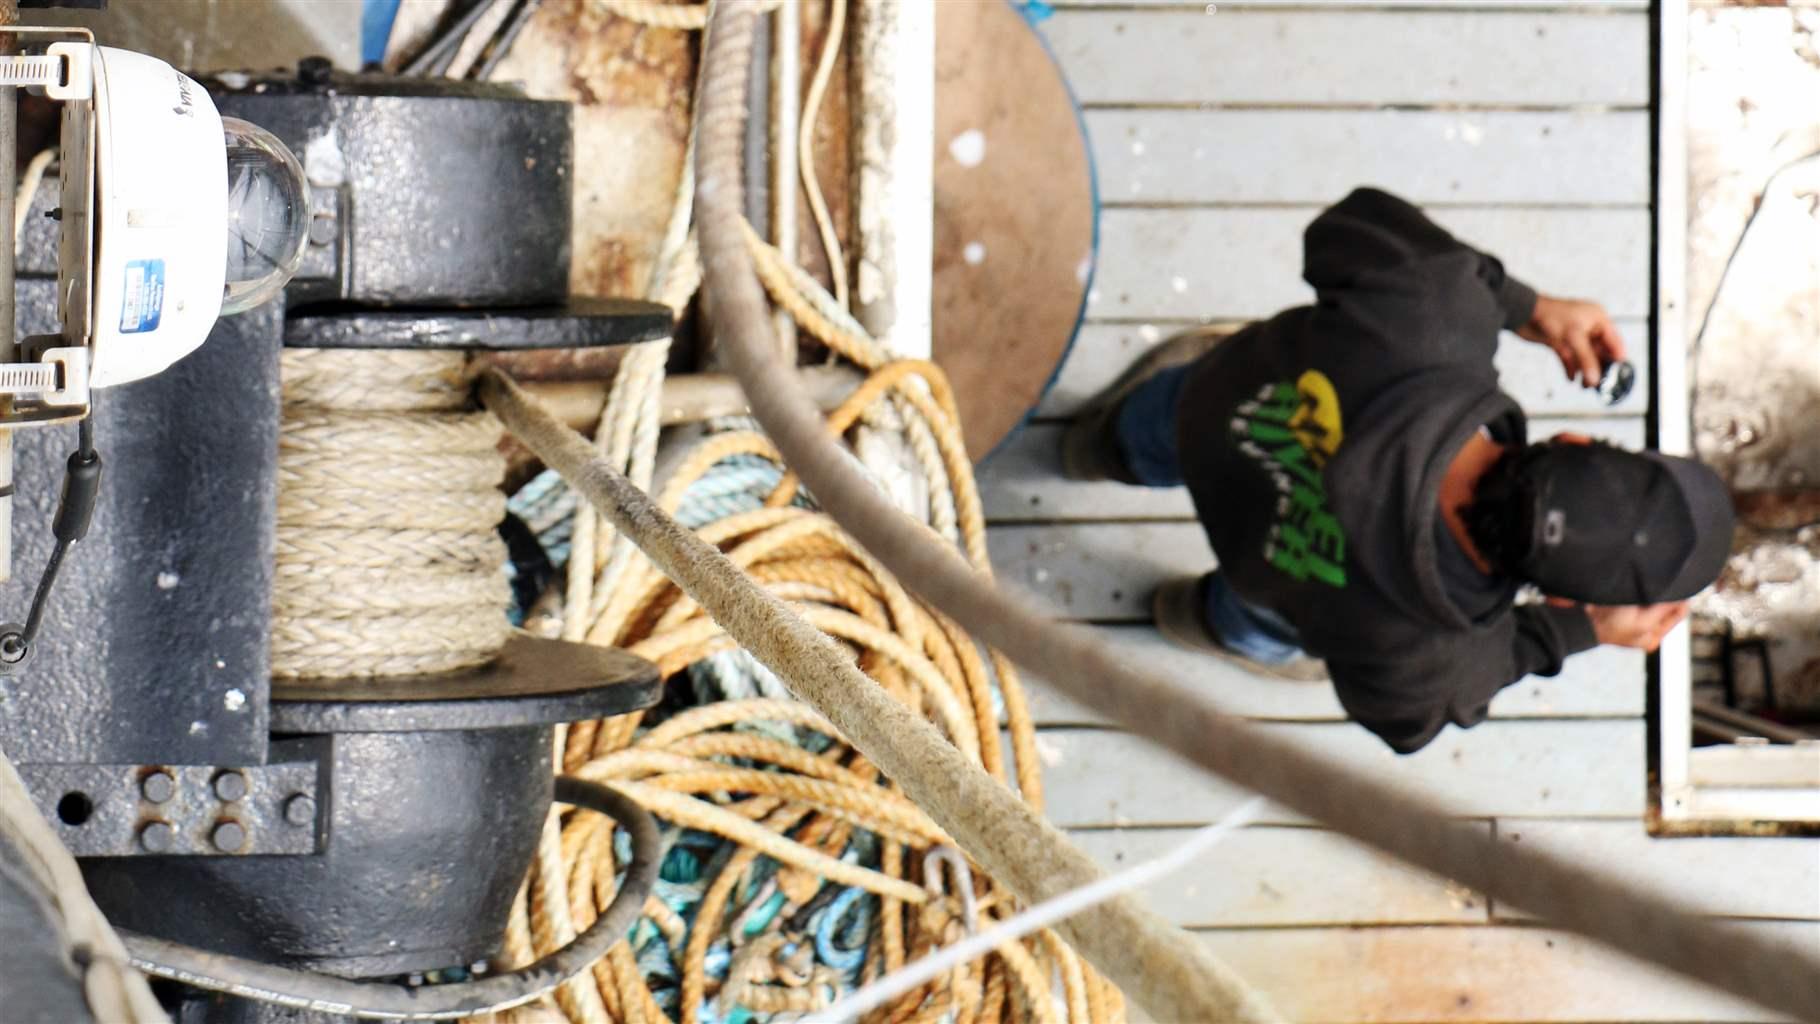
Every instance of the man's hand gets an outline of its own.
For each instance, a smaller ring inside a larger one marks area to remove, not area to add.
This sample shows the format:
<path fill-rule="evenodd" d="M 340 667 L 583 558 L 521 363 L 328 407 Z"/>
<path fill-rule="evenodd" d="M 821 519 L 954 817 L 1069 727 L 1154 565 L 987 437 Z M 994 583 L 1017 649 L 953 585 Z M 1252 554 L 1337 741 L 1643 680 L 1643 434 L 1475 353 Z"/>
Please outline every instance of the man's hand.
<path fill-rule="evenodd" d="M 1666 635 L 1688 615 L 1689 603 L 1683 601 L 1643 606 L 1584 606 L 1600 643 L 1651 651 L 1655 651 Z"/>
<path fill-rule="evenodd" d="M 1530 320 L 1518 330 L 1519 336 L 1529 341 L 1545 345 L 1554 351 L 1561 360 L 1567 377 L 1589 387 L 1596 386 L 1601 379 L 1603 365 L 1625 358 L 1624 344 L 1609 316 L 1599 304 L 1587 301 L 1539 296 Z"/>

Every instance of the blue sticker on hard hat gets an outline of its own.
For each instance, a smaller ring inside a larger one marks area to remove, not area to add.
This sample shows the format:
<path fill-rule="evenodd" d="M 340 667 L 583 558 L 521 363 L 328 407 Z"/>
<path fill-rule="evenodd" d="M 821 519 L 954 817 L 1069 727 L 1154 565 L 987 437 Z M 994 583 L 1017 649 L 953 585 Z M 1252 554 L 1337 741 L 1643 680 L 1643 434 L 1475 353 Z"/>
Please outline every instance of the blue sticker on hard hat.
<path fill-rule="evenodd" d="M 120 325 L 121 334 L 154 331 L 160 324 L 165 282 L 165 265 L 162 259 L 133 260 L 126 265 Z"/>

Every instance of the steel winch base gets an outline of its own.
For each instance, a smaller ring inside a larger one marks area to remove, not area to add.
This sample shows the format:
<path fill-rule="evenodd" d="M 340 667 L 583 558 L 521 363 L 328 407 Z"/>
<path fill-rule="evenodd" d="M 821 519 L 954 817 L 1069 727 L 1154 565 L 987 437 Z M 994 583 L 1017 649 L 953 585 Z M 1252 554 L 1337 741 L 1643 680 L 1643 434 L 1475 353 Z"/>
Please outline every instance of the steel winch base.
<path fill-rule="evenodd" d="M 647 303 L 567 299 L 572 146 L 568 105 L 526 99 L 500 87 L 324 73 L 318 64 L 295 75 L 222 76 L 210 84 L 222 112 L 262 123 L 310 162 L 341 158 L 339 177 L 311 166 L 316 227 L 304 270 L 280 302 L 220 322 L 204 347 L 161 376 L 100 395 L 95 433 L 106 467 L 94 528 L 64 566 L 37 650 L 0 684 L 0 749 L 63 790 L 93 773 L 94 797 L 126 803 L 70 823 L 55 813 L 66 792 L 32 794 L 67 840 L 92 823 L 127 832 L 99 838 L 112 855 L 81 859 L 98 905 L 121 926 L 205 948 L 352 977 L 385 977 L 467 965 L 493 955 L 551 802 L 551 725 L 648 708 L 660 696 L 656 667 L 626 654 L 518 636 L 486 670 L 384 683 L 273 684 L 269 647 L 283 348 L 581 348 L 653 340 L 671 329 L 669 310 Z M 255 774 L 279 765 L 292 792 L 268 806 L 209 796 L 224 842 L 171 847 L 142 838 L 159 805 L 124 779 L 203 777 L 186 766 Z M 16 578 L 0 585 L 0 607 L 25 609 L 50 545 L 49 527 L 71 427 L 17 433 Z M 54 232 L 25 233 L 18 306 L 20 335 L 55 331 Z M 184 1020 L 278 1020 L 291 1011 L 190 994 L 180 1011 Z M 260 854 L 262 828 L 311 832 L 312 853 Z"/>

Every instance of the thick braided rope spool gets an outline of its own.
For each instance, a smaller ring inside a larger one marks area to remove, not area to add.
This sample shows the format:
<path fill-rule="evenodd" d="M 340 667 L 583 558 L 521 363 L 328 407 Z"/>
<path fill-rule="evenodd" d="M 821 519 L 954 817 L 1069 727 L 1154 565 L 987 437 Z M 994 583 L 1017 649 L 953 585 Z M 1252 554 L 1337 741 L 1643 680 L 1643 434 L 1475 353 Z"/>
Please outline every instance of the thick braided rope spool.
<path fill-rule="evenodd" d="M 481 665 L 496 655 L 509 636 L 506 550 L 495 529 L 504 516 L 504 495 L 497 489 L 506 465 L 496 446 L 501 429 L 493 415 L 472 406 L 461 352 L 285 349 L 282 359 L 283 397 L 278 461 L 279 483 L 272 637 L 273 676 L 284 678 L 433 674 Z"/>

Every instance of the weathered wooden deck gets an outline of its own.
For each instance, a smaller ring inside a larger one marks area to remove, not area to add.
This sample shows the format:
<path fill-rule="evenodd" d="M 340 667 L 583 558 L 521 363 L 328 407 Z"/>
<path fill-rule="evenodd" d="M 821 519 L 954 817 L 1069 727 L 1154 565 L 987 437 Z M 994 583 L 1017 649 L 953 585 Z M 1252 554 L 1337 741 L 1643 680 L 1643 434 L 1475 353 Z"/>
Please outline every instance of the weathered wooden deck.
<path fill-rule="evenodd" d="M 1165 575 L 1204 569 L 1212 560 L 1184 493 L 1064 483 L 1057 472 L 1057 424 L 1147 346 L 1190 323 L 1264 316 L 1311 296 L 1299 277 L 1300 228 L 1355 184 L 1378 184 L 1424 204 L 1449 229 L 1499 254 L 1513 271 L 1545 291 L 1600 300 L 1612 311 L 1636 355 L 1647 351 L 1652 300 L 1650 9 L 1636 0 L 1572 3 L 1219 3 L 1074 3 L 1040 24 L 1084 105 L 1105 206 L 1090 318 L 1038 419 L 988 462 L 981 477 L 999 572 L 1065 617 L 1105 624 L 1139 657 L 1202 683 L 1228 707 L 1322 748 L 1349 764 L 1435 793 L 1505 844 L 1547 844 L 1682 893 L 1701 910 L 1820 947 L 1820 839 L 1651 839 L 1646 830 L 1646 664 L 1635 652 L 1604 650 L 1575 659 L 1562 677 L 1514 685 L 1494 702 L 1492 720 L 1470 732 L 1451 729 L 1416 757 L 1399 758 L 1342 716 L 1329 688 L 1252 679 L 1225 664 L 1167 649 L 1146 622 L 1149 589 Z M 1404 869 L 1280 809 L 1154 890 L 1154 907 L 1193 929 L 1298 1021 L 1736 1021 L 1774 1018 L 1545 928 L 1475 892 Z M 1149 857 L 1237 804 L 1239 792 L 1194 773 L 1037 687 L 1051 815 L 1111 866 Z M 1532 413 L 1536 435 L 1572 428 L 1637 446 L 1646 439 L 1647 380 L 1614 412 L 1563 380 L 1552 354 L 1508 337 L 1498 359 L 1506 386 Z"/>

